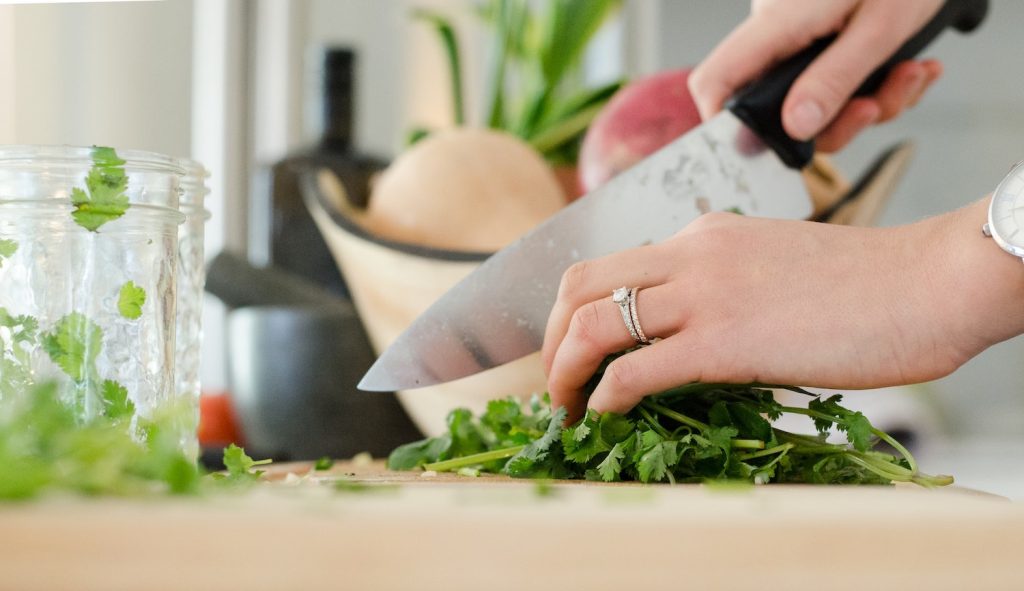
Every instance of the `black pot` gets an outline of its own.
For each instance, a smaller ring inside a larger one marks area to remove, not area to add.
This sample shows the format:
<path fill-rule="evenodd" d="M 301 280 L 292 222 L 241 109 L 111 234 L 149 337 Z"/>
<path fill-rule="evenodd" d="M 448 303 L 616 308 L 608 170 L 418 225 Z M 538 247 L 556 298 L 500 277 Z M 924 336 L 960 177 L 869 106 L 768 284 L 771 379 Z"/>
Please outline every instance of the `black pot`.
<path fill-rule="evenodd" d="M 233 401 L 246 442 L 250 448 L 279 460 L 307 460 L 327 456 L 342 458 L 366 451 L 377 457 L 384 457 L 396 446 L 422 437 L 392 393 L 368 393 L 357 390 L 356 385 L 373 362 L 373 354 L 360 321 L 351 305 L 346 302 L 338 306 L 255 306 L 236 309 L 228 315 L 229 371 Z"/>

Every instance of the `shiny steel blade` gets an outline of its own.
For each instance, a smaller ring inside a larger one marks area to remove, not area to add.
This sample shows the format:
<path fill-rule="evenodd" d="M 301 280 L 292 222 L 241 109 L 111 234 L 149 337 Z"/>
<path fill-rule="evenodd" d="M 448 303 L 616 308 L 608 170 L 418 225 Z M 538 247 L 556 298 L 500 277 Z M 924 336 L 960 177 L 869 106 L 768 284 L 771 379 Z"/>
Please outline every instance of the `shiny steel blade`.
<path fill-rule="evenodd" d="M 723 112 L 577 201 L 489 259 L 440 298 L 386 349 L 357 386 L 364 390 L 389 391 L 417 388 L 462 378 L 538 351 L 563 272 L 575 262 L 666 239 L 705 212 L 734 209 L 751 216 L 802 219 L 809 217 L 812 207 L 798 171 L 788 168 L 728 111 Z"/>

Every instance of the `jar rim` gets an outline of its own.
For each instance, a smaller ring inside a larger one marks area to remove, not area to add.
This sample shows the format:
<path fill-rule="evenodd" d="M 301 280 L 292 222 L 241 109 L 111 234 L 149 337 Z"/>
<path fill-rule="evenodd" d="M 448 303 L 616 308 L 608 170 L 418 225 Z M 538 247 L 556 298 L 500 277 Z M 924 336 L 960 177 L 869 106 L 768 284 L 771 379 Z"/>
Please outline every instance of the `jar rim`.
<path fill-rule="evenodd" d="M 181 206 L 184 210 L 185 206 L 202 207 L 204 197 L 211 192 L 205 181 L 211 177 L 210 173 L 201 162 L 187 157 L 181 157 L 176 159 L 185 172 L 180 184 L 183 193 L 181 197 Z"/>
<path fill-rule="evenodd" d="M 84 163 L 92 161 L 94 150 L 102 146 L 53 145 L 36 144 L 12 144 L 8 145 L 0 145 L 0 166 L 8 163 L 27 162 L 52 162 L 59 163 L 80 161 Z M 187 171 L 180 160 L 160 153 L 144 150 L 115 148 L 117 156 L 125 161 L 124 168 L 134 170 L 151 170 L 169 173 L 184 177 Z"/>

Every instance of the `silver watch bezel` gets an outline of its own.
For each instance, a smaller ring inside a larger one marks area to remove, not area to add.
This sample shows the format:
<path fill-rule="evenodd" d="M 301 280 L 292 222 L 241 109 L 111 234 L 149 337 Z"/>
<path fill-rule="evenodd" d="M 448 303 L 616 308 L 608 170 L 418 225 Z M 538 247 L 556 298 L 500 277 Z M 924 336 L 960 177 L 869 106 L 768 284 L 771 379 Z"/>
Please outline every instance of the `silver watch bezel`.
<path fill-rule="evenodd" d="M 996 229 L 993 218 L 995 209 L 996 200 L 1004 186 L 1008 182 L 1019 175 L 1024 177 L 1024 160 L 1021 160 L 1012 166 L 1009 172 L 997 186 L 991 197 L 990 203 L 988 208 L 987 221 L 984 230 L 986 235 L 991 236 L 994 241 L 1005 251 L 1024 260 L 1024 248 L 1012 244 L 1003 238 Z"/>

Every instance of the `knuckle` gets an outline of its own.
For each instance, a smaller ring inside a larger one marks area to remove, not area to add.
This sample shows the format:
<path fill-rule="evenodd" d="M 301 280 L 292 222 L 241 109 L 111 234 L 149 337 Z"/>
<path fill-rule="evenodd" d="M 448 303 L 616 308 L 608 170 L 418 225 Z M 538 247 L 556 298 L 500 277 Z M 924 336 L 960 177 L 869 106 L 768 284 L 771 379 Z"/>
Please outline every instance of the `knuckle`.
<path fill-rule="evenodd" d="M 636 394 L 637 385 L 641 383 L 642 373 L 636 362 L 627 355 L 619 358 L 612 362 L 607 368 L 602 379 L 607 381 L 607 385 L 619 396 L 631 396 Z"/>
<path fill-rule="evenodd" d="M 715 234 L 719 233 L 722 228 L 734 223 L 737 219 L 737 214 L 716 211 L 703 214 L 688 225 L 685 230 L 691 233 L 696 233 L 704 235 Z"/>
<path fill-rule="evenodd" d="M 586 261 L 582 261 L 574 264 L 568 268 L 562 276 L 559 288 L 559 297 L 564 300 L 572 298 L 575 293 L 581 291 L 586 284 L 590 273 L 590 263 Z"/>
<path fill-rule="evenodd" d="M 595 344 L 599 341 L 600 327 L 600 316 L 598 307 L 596 303 L 592 302 L 577 309 L 570 321 L 569 335 L 572 339 L 583 344 Z"/>

